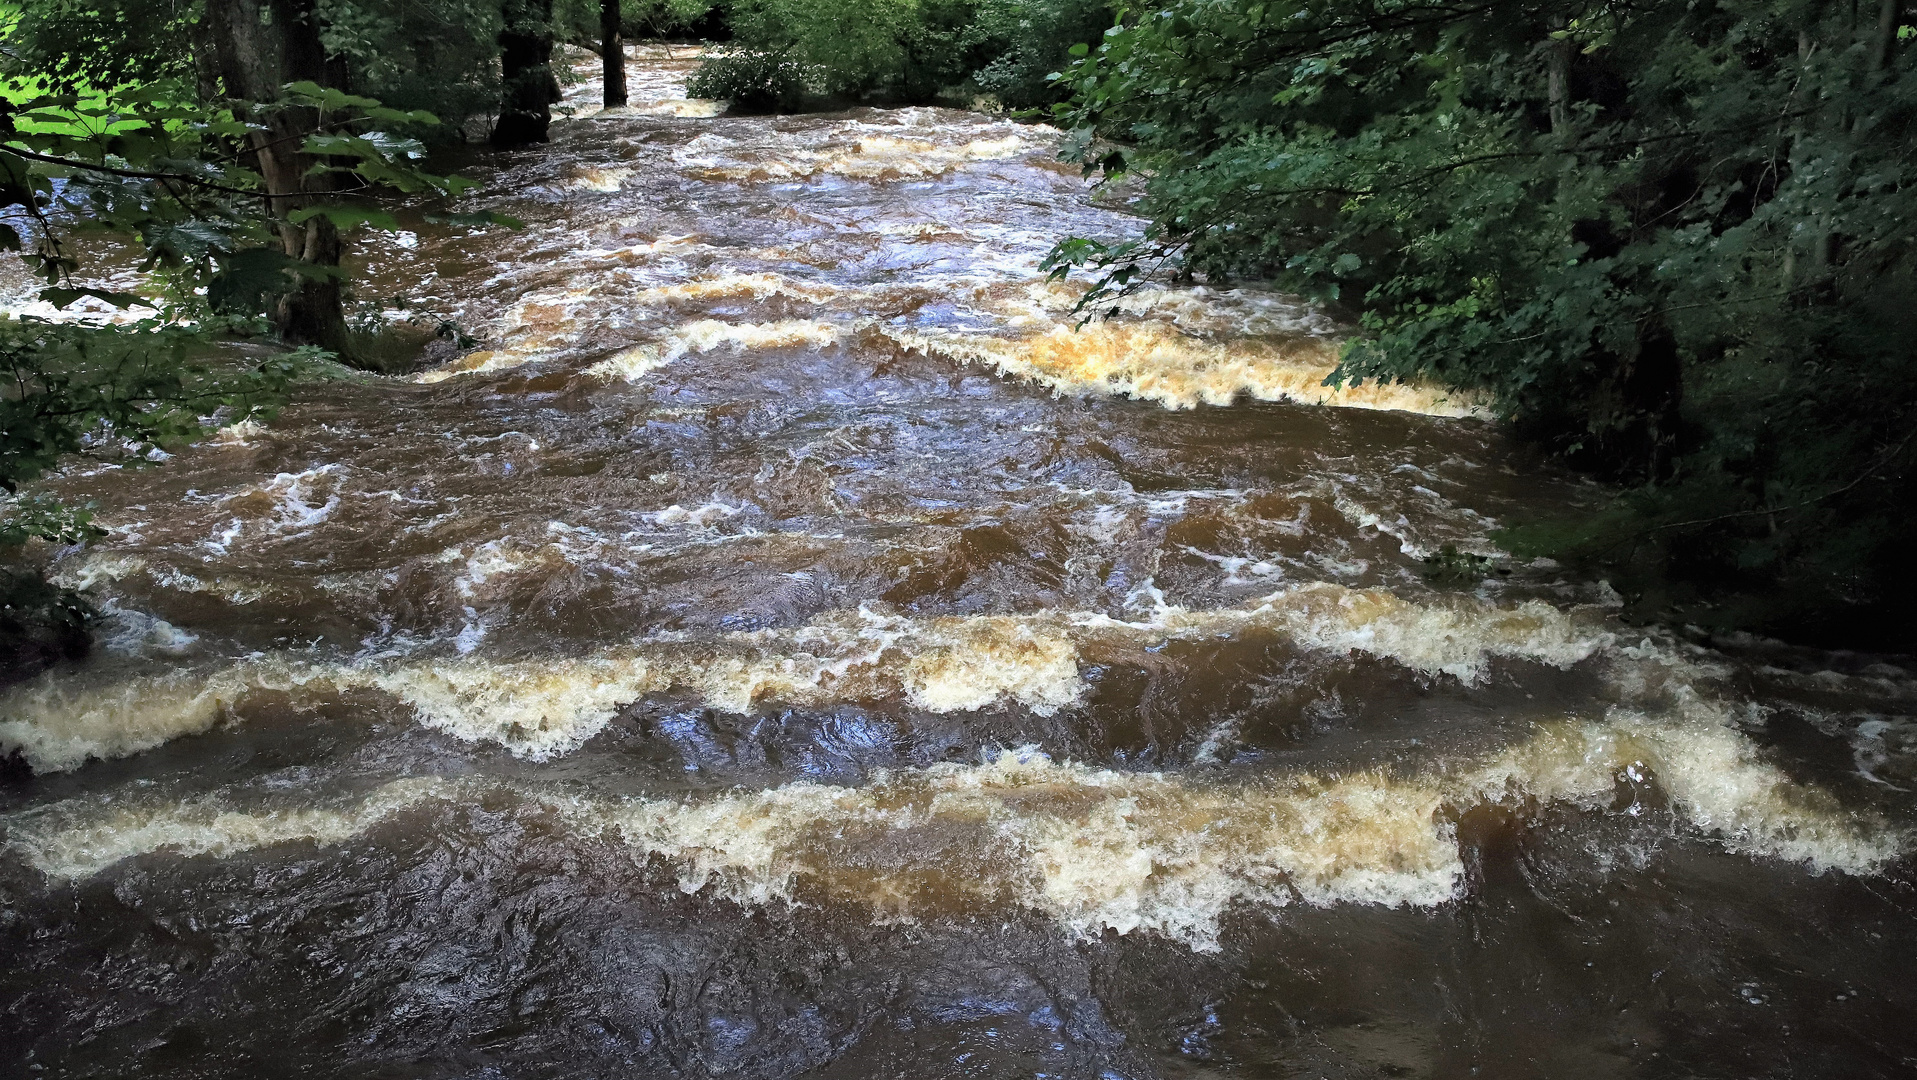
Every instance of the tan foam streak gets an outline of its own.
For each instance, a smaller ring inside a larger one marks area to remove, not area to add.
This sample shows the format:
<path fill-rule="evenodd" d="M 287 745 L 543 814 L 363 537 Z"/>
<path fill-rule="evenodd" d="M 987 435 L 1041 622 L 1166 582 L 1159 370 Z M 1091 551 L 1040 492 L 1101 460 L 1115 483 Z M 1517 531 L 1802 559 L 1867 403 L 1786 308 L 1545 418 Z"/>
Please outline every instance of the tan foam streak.
<path fill-rule="evenodd" d="M 75 769 L 89 759 L 121 757 L 156 747 L 179 737 L 204 732 L 216 726 L 240 700 L 265 691 L 299 691 L 317 682 L 330 685 L 322 668 L 278 658 L 265 658 L 209 672 L 188 670 L 95 683 L 45 677 L 12 689 L 0 702 L 0 751 L 18 750 L 37 772 L 57 772 Z"/>
<path fill-rule="evenodd" d="M 1430 907 L 1457 897 L 1464 867 L 1451 822 L 1476 806 L 1566 804 L 1601 812 L 1625 773 L 1656 778 L 1692 826 L 1738 852 L 1804 864 L 1815 872 L 1871 873 L 1907 848 L 1907 838 L 1792 782 L 1759 759 L 1751 743 L 1704 709 L 1661 722 L 1626 714 L 1608 722 L 1550 722 L 1529 739 L 1483 761 L 1412 777 L 1295 775 L 1229 783 L 1165 773 L 1127 773 L 1053 761 L 1027 747 L 976 765 L 943 764 L 879 775 L 862 788 L 809 783 L 683 799 L 610 799 L 480 781 L 401 780 L 348 807 L 241 811 L 207 800 L 143 807 L 77 801 L 16 816 L 8 822 L 9 848 L 51 877 L 80 878 L 147 851 L 223 856 L 289 841 L 340 842 L 394 813 L 435 798 L 465 803 L 502 789 L 561 819 L 577 834 L 614 839 L 640 858 L 665 857 L 687 893 L 710 889 L 746 905 L 791 901 L 811 887 L 903 919 L 941 907 L 1010 904 L 1045 913 L 1075 936 L 1147 931 L 1213 950 L 1222 916 L 1235 906 L 1364 904 Z"/>
<path fill-rule="evenodd" d="M 707 641 L 664 635 L 584 656 L 507 663 L 475 657 L 361 664 L 303 662 L 283 657 L 248 660 L 212 673 L 148 676 L 82 689 L 49 674 L 0 698 L 12 720 L 0 724 L 0 747 L 19 748 L 36 770 L 74 769 L 88 757 L 121 757 L 213 726 L 228 705 L 255 690 L 379 689 L 407 704 L 423 722 L 469 741 L 492 741 L 537 760 L 571 751 L 599 732 L 627 704 L 666 689 L 695 690 L 713 707 L 742 713 L 765 701 L 810 706 L 901 698 L 934 712 L 970 711 L 1005 702 L 1047 715 L 1079 698 L 1081 647 L 1091 643 L 1134 649 L 1173 638 L 1202 638 L 1260 629 L 1283 633 L 1308 648 L 1382 656 L 1421 672 L 1476 682 L 1494 657 L 1521 658 L 1569 667 L 1612 640 L 1591 618 L 1534 601 L 1506 609 L 1462 597 L 1415 604 L 1386 592 L 1315 583 L 1281 591 L 1241 608 L 1193 610 L 1167 605 L 1134 622 L 1085 612 L 909 619 L 863 609 L 826 615 L 803 627 L 731 633 Z"/>
<path fill-rule="evenodd" d="M 1261 400 L 1413 412 L 1450 417 L 1477 415 L 1479 406 L 1458 393 L 1404 384 L 1329 387 L 1322 385 L 1336 363 L 1335 343 L 1309 337 L 1284 346 L 1256 340 L 1217 343 L 1186 336 L 1159 322 L 1123 323 L 1106 322 L 1075 329 L 1067 325 L 1017 338 L 970 332 L 887 330 L 883 332 L 907 348 L 992 367 L 1002 373 L 1039 382 L 1061 395 L 1114 394 L 1155 401 L 1171 409 L 1229 405 L 1242 395 Z"/>
<path fill-rule="evenodd" d="M 233 811 L 211 797 L 160 808 L 132 805 L 104 807 L 80 799 L 19 815 L 8 822 L 8 847 L 48 876 L 67 880 L 86 878 L 124 859 L 161 850 L 184 858 L 205 855 L 225 857 L 278 844 L 303 841 L 324 845 L 335 844 L 356 836 L 390 814 L 460 790 L 457 784 L 433 778 L 417 778 L 387 784 L 365 799 L 339 807 L 294 807 L 270 811 Z"/>

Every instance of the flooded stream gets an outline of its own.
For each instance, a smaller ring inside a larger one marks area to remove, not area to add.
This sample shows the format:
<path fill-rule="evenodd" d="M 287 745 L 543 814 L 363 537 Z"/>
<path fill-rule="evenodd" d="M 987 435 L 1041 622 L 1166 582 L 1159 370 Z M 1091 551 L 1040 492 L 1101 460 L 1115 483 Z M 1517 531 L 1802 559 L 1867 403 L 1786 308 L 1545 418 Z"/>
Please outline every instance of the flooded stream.
<path fill-rule="evenodd" d="M 552 144 L 464 164 L 523 231 L 430 227 L 360 238 L 364 296 L 400 295 L 465 327 L 482 346 L 423 374 L 312 385 L 271 423 L 232 426 L 154 470 L 78 463 L 48 486 L 98 503 L 111 536 L 55 564 L 106 613 L 94 657 L 0 692 L 0 744 L 26 766 L 0 788 L 0 1073 L 10 1076 L 319 1077 L 1893 1077 L 1917 1070 L 1917 909 L 1910 852 L 1917 765 L 1917 670 L 1898 661 L 1627 627 L 1607 584 L 1501 557 L 1488 535 L 1511 516 L 1605 497 L 1507 442 L 1469 401 L 1432 388 L 1323 389 L 1340 328 L 1300 303 L 1251 289 L 1151 288 L 1079 331 L 1075 286 L 1046 281 L 1038 262 L 1062 235 L 1122 236 L 1140 226 L 1056 159 L 1057 131 L 939 108 L 740 118 L 683 97 L 688 51 L 635 51 L 632 107 L 557 122 Z M 1480 575 L 1431 573 L 1443 548 L 1493 557 Z"/>

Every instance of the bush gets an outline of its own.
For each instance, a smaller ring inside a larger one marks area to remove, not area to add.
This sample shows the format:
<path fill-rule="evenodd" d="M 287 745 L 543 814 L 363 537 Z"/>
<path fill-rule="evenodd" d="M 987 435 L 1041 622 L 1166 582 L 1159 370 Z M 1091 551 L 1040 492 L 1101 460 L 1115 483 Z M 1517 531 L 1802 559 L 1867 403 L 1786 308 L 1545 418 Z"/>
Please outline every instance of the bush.
<path fill-rule="evenodd" d="M 809 92 L 831 96 L 922 102 L 953 92 L 987 91 L 1015 109 L 1057 101 L 1060 91 L 1047 77 L 1067 66 L 1074 44 L 1095 42 L 1112 20 L 1105 0 L 735 0 L 729 11 L 729 26 L 742 52 L 714 60 L 695 82 L 709 89 L 742 85 L 757 90 L 764 84 L 752 77 L 780 62 L 792 64 L 789 74 Z M 761 92 L 754 107 L 794 108 L 795 91 L 776 103 Z"/>
<path fill-rule="evenodd" d="M 982 0 L 967 35 L 972 49 L 992 57 L 973 74 L 974 85 L 1010 109 L 1028 109 L 1052 104 L 1065 98 L 1063 85 L 1051 77 L 1072 64 L 1071 48 L 1078 44 L 1095 44 L 1115 20 L 1109 0 Z"/>
<path fill-rule="evenodd" d="M 796 108 L 804 95 L 807 84 L 805 68 L 781 54 L 757 51 L 736 51 L 709 57 L 688 79 L 687 92 L 690 97 L 729 100 L 735 109 L 748 112 L 781 111 Z"/>
<path fill-rule="evenodd" d="M 660 38 L 687 33 L 705 21 L 715 8 L 713 0 L 621 0 L 621 33 L 627 42 Z M 600 48 L 601 28 L 600 0 L 555 0 L 553 12 L 555 38 L 596 51 Z"/>
<path fill-rule="evenodd" d="M 461 131 L 469 119 L 497 112 L 501 93 L 497 40 L 504 23 L 499 0 L 427 0 L 394 6 L 365 0 L 322 0 L 323 38 L 328 51 L 348 64 L 356 89 L 398 109 L 431 111 L 443 125 L 409 133 L 442 140 Z"/>

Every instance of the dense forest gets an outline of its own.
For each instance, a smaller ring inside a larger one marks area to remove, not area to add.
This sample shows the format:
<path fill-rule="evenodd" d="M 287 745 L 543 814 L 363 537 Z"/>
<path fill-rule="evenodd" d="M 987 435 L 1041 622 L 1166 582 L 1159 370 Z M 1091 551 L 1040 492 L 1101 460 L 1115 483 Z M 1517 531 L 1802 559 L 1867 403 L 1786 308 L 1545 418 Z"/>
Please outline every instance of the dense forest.
<path fill-rule="evenodd" d="M 690 89 L 750 111 L 929 102 L 1006 111 L 1066 128 L 1068 151 L 1151 220 L 1142 238 L 1060 237 L 1051 266 L 1090 274 L 1087 319 L 1146 280 L 1259 284 L 1311 296 L 1354 324 L 1333 382 L 1424 380 L 1479 394 L 1514 433 L 1616 488 L 1601 514 L 1510 522 L 1500 541 L 1515 553 L 1590 564 L 1615 575 L 1638 617 L 1874 647 L 1908 646 L 1914 580 L 1901 560 L 1917 539 L 1911 448 L 1917 398 L 1913 168 L 1917 49 L 1905 5 L 1754 0 L 1684 3 L 1169 2 L 1139 9 L 1086 0 L 511 0 L 433 0 L 400 6 L 345 0 L 29 0 L 7 15 L 1 243 L 24 258 L 56 306 L 90 296 L 123 305 L 138 298 L 92 285 L 79 256 L 96 236 L 135 237 L 162 307 L 156 320 L 121 327 L 9 319 L 0 346 L 10 378 L 0 411 L 0 482 L 9 494 L 0 544 L 84 541 L 87 514 L 26 492 L 64 453 L 113 441 L 136 457 L 277 401 L 291 382 L 336 364 L 380 368 L 378 335 L 348 322 L 353 286 L 340 269 L 343 230 L 391 227 L 399 204 L 480 229 L 514 222 L 458 209 L 469 182 L 432 170 L 434 148 L 465 141 L 519 146 L 545 140 L 558 94 L 554 49 L 578 45 L 606 56 L 606 104 L 624 101 L 620 40 L 672 37 L 716 41 Z M 17 573 L 8 621 L 37 656 L 70 647 L 82 608 Z M 241 364 L 213 345 L 251 335 L 294 349 Z"/>

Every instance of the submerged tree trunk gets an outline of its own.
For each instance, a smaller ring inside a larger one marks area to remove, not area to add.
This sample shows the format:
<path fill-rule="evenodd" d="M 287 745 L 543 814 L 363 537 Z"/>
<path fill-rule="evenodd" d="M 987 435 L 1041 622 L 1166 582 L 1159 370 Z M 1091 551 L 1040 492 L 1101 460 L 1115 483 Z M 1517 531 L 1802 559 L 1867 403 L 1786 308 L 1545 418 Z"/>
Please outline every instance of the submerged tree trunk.
<path fill-rule="evenodd" d="M 252 133 L 251 143 L 273 212 L 280 220 L 279 231 L 283 251 L 298 262 L 298 279 L 278 300 L 274 316 L 281 339 L 290 344 L 320 346 L 351 361 L 353 349 L 343 314 L 340 266 L 343 245 L 335 224 L 322 214 L 295 225 L 288 217 L 295 211 L 311 206 L 334 187 L 330 175 L 310 173 L 317 160 L 300 151 L 307 135 L 318 129 L 318 116 L 313 109 L 298 107 L 262 109 L 248 107 L 278 100 L 283 84 L 302 80 L 327 85 L 329 72 L 320 32 L 317 0 L 208 0 L 207 21 L 217 69 L 226 95 L 237 100 L 266 130 Z"/>
<path fill-rule="evenodd" d="M 621 29 L 621 0 L 601 0 L 601 14 L 603 77 L 603 105 L 607 108 L 621 107 L 629 103 L 625 75 L 625 62 Z"/>
<path fill-rule="evenodd" d="M 492 136 L 493 144 L 506 146 L 545 142 L 549 140 L 550 106 L 560 99 L 559 88 L 550 64 L 553 45 L 552 0 L 506 0 L 503 6 L 504 28 L 500 34 L 503 85 L 501 111 Z"/>

